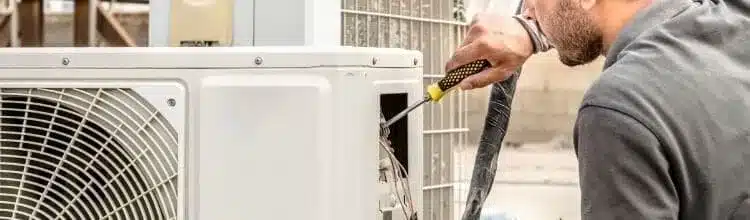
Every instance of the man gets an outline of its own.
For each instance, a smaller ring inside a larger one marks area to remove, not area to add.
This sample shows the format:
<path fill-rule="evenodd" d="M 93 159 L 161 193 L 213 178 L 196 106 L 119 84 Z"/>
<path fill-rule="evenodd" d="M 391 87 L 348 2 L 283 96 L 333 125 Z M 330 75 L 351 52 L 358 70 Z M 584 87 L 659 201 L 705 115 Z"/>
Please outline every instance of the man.
<path fill-rule="evenodd" d="M 523 16 L 536 21 L 549 42 L 558 52 L 560 61 L 566 65 L 573 66 L 589 63 L 601 55 L 606 57 L 602 73 L 585 94 L 580 107 L 574 130 L 575 147 L 579 161 L 583 219 L 601 220 L 610 219 L 672 219 L 699 220 L 750 219 L 750 0 L 527 0 Z M 459 86 L 464 89 L 480 88 L 505 79 L 534 53 L 534 45 L 522 25 L 513 18 L 484 14 L 473 19 L 465 41 L 445 67 L 450 69 L 478 59 L 486 59 L 493 64 L 492 68 L 464 80 Z"/>

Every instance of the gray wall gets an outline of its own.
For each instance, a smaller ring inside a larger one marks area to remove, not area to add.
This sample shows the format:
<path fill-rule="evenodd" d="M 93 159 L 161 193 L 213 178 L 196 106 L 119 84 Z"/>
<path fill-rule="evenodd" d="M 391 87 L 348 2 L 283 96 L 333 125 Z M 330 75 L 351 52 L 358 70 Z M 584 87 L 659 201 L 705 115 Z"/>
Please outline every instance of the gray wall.
<path fill-rule="evenodd" d="M 587 65 L 573 68 L 565 66 L 559 62 L 558 57 L 554 50 L 546 53 L 536 55 L 529 60 L 524 66 L 512 107 L 511 121 L 509 127 L 509 131 L 506 141 L 511 142 L 556 142 L 561 140 L 570 141 L 574 121 L 576 117 L 576 112 L 584 92 L 598 75 L 602 66 L 602 59 Z M 489 95 L 487 88 L 477 91 L 472 91 L 470 95 L 469 110 L 468 114 L 471 132 L 469 136 L 470 144 L 475 146 L 480 137 L 486 111 L 487 101 Z"/>

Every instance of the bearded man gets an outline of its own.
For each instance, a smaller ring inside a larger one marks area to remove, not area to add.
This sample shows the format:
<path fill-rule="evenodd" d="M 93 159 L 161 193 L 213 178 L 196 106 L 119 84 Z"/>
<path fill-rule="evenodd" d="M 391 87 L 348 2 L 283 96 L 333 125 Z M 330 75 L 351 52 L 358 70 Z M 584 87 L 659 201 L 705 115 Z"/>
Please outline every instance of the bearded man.
<path fill-rule="evenodd" d="M 483 87 L 506 79 L 533 54 L 547 50 L 549 44 L 556 49 L 563 65 L 574 66 L 590 63 L 601 55 L 605 57 L 603 72 L 584 95 L 574 127 L 575 148 L 579 163 L 582 220 L 626 219 L 650 219 L 719 220 L 750 219 L 750 0 L 526 0 L 522 16 L 539 27 L 531 28 L 521 19 L 490 14 L 479 14 L 472 22 L 465 41 L 446 65 L 446 71 L 482 58 L 491 62 L 492 67 L 461 82 L 460 87 L 465 90 Z"/>

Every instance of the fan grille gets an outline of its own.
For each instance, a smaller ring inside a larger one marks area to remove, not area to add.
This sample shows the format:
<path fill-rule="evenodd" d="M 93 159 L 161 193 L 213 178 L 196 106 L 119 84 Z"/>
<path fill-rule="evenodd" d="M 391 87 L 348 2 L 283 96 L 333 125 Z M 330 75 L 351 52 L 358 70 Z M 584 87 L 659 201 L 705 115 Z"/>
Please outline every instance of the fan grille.
<path fill-rule="evenodd" d="M 34 88 L 30 89 L 0 89 L 0 219 L 174 219 L 177 212 L 177 133 L 159 112 L 131 89 L 44 89 Z"/>

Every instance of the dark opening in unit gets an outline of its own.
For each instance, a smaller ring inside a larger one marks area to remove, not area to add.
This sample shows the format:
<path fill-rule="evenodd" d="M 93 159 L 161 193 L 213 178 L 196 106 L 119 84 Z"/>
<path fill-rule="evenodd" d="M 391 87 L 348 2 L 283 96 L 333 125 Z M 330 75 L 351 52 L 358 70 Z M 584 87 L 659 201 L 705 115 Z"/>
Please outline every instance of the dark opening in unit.
<path fill-rule="evenodd" d="M 408 170 L 409 157 L 408 152 L 409 147 L 408 144 L 408 120 L 409 116 L 407 116 L 394 123 L 389 127 L 390 133 L 388 138 L 391 142 L 391 146 L 394 150 L 394 154 L 401 164 Z M 408 94 L 404 93 L 397 93 L 395 94 L 384 94 L 380 95 L 380 107 L 383 114 L 387 121 L 388 120 L 400 112 L 406 109 L 408 104 Z"/>

